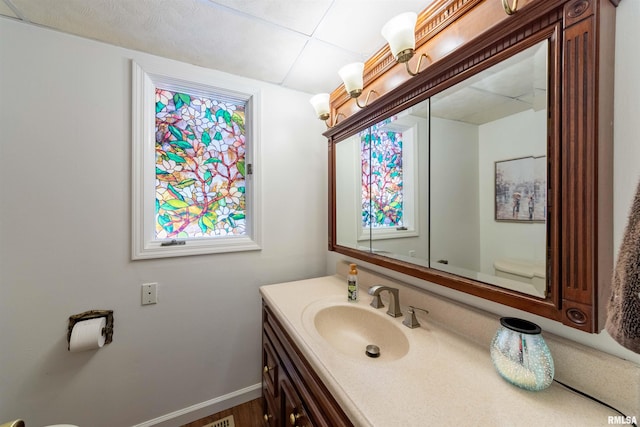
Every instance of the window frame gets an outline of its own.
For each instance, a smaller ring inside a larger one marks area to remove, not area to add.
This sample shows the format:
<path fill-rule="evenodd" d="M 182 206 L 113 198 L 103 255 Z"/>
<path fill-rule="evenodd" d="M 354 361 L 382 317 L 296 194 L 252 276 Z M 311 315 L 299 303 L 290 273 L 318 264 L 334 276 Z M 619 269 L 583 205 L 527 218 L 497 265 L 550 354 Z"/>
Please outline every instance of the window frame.
<path fill-rule="evenodd" d="M 260 182 L 256 166 L 259 161 L 260 91 L 228 76 L 223 77 L 214 71 L 190 65 L 168 61 L 161 64 L 132 61 L 132 252 L 130 257 L 134 260 L 259 250 L 261 237 L 259 220 L 260 204 Z M 155 91 L 157 87 L 196 94 L 218 95 L 223 98 L 233 98 L 246 101 L 245 120 L 245 162 L 248 170 L 245 176 L 246 234 L 237 236 L 223 236 L 190 238 L 176 240 L 175 244 L 161 245 L 171 240 L 156 240 L 155 235 L 155 183 L 156 179 L 155 134 Z"/>

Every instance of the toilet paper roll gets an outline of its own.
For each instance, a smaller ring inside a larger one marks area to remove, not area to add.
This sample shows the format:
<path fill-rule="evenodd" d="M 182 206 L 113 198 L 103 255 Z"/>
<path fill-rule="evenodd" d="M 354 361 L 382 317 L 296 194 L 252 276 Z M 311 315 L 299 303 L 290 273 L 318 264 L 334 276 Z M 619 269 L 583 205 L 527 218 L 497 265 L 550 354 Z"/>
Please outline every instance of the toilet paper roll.
<path fill-rule="evenodd" d="M 69 344 L 69 350 L 72 352 L 77 352 L 102 348 L 105 342 L 105 335 L 103 334 L 103 330 L 106 326 L 106 317 L 100 317 L 77 322 L 73 327 Z"/>

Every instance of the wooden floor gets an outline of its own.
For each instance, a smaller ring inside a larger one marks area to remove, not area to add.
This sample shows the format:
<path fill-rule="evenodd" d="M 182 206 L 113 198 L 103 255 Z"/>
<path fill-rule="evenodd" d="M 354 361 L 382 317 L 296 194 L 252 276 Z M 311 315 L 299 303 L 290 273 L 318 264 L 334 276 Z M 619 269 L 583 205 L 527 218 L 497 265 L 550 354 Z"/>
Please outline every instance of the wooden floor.
<path fill-rule="evenodd" d="M 262 411 L 261 398 L 256 399 L 226 410 L 220 412 L 190 423 L 181 427 L 201 427 L 230 415 L 234 416 L 235 427 L 262 427 L 264 424 L 262 418 L 263 416 Z"/>

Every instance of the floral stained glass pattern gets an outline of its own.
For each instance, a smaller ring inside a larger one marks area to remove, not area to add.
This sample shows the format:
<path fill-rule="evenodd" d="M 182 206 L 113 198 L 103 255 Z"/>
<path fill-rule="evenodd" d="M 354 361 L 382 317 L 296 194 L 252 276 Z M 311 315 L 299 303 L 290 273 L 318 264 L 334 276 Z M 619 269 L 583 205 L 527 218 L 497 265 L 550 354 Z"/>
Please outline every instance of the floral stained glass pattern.
<path fill-rule="evenodd" d="M 363 179 L 362 184 L 362 228 L 403 227 L 403 202 L 402 133 L 386 129 L 387 121 L 374 126 L 361 134 L 362 172 Z"/>
<path fill-rule="evenodd" d="M 192 95 L 156 87 L 155 146 L 156 160 L 155 239 L 216 237 L 246 234 L 245 165 L 245 104 L 208 96 Z"/>

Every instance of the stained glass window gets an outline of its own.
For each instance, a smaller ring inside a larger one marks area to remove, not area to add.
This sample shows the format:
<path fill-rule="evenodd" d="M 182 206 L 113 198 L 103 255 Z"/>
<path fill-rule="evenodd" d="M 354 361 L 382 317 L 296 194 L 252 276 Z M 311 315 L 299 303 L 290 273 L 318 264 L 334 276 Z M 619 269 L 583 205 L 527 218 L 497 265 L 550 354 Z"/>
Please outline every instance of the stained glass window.
<path fill-rule="evenodd" d="M 240 235 L 246 234 L 245 213 L 245 103 L 212 96 L 196 95 L 157 87 L 155 91 L 155 172 L 156 176 L 155 193 L 155 239 L 189 238 Z"/>
<path fill-rule="evenodd" d="M 391 121 L 391 118 L 361 133 L 362 172 L 362 228 L 378 228 L 403 227 L 403 174 L 402 155 L 403 143 L 402 132 L 391 130 L 385 126 Z"/>
<path fill-rule="evenodd" d="M 223 79 L 217 72 L 185 64 L 138 61 L 132 63 L 132 260 L 257 250 L 261 250 L 260 185 L 259 173 L 254 175 L 252 165 L 259 164 L 260 89 L 248 86 L 243 80 L 227 76 Z"/>

